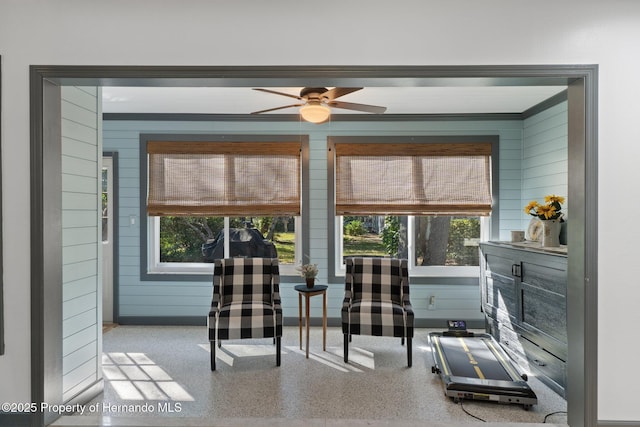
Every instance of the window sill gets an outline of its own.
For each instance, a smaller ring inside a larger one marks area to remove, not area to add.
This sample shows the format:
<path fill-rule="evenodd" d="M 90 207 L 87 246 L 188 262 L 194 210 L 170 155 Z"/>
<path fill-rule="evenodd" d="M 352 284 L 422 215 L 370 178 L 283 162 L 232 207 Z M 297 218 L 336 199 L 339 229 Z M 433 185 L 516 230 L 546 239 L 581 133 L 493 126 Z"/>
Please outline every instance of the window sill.
<path fill-rule="evenodd" d="M 145 271 L 141 271 L 141 281 L 206 281 L 210 280 L 214 270 L 214 263 L 160 263 L 160 264 L 150 267 Z M 280 274 L 281 278 L 294 276 L 299 278 L 299 272 L 295 270 L 295 265 L 280 265 Z"/>

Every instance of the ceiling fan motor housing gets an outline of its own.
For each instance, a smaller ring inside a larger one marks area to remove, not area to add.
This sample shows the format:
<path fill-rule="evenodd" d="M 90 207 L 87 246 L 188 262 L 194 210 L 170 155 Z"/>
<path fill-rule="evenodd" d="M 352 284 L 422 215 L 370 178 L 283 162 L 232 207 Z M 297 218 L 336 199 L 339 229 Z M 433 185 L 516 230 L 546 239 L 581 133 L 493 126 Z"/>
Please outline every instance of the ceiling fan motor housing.
<path fill-rule="evenodd" d="M 302 89 L 300 93 L 300 97 L 308 99 L 316 99 L 321 100 L 324 93 L 327 92 L 327 89 L 323 87 L 317 88 L 310 87 L 306 87 Z"/>

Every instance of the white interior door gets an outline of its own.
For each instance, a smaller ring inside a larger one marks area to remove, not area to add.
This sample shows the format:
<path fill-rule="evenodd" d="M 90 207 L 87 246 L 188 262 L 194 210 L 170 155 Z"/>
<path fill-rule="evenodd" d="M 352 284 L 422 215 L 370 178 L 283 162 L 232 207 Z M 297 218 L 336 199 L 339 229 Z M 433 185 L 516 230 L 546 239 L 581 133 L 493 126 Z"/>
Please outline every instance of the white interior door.
<path fill-rule="evenodd" d="M 102 246 L 103 244 L 102 257 L 103 266 L 102 271 L 103 299 L 103 323 L 113 323 L 113 216 L 113 159 L 110 157 L 103 157 L 102 166 Z"/>

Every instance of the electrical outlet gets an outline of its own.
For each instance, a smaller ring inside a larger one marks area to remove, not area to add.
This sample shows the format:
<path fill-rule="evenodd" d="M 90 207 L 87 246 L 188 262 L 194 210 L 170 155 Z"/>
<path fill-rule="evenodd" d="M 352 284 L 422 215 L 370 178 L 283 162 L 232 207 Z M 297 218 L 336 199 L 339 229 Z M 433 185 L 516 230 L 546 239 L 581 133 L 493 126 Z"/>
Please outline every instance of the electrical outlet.
<path fill-rule="evenodd" d="M 430 310 L 435 310 L 436 308 L 436 299 L 435 295 L 431 295 L 428 299 L 428 305 L 427 309 Z"/>

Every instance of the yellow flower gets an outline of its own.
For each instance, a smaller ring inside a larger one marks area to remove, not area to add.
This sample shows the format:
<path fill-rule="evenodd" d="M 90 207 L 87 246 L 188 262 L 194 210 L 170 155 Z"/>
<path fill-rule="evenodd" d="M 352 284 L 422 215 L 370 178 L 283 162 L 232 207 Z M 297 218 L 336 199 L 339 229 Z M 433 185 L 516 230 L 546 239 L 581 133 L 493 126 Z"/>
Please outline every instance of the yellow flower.
<path fill-rule="evenodd" d="M 544 215 L 545 219 L 549 219 L 553 218 L 556 213 L 556 208 L 552 205 L 540 205 L 542 206 L 538 206 L 538 215 L 543 217 Z"/>
<path fill-rule="evenodd" d="M 537 202 L 538 201 L 532 201 L 524 208 L 524 212 L 528 214 L 530 214 L 532 210 L 539 206 Z"/>
<path fill-rule="evenodd" d="M 545 197 L 545 203 L 550 204 L 556 202 L 559 204 L 563 204 L 565 202 L 565 198 L 560 196 L 552 195 L 548 195 L 546 196 Z"/>

